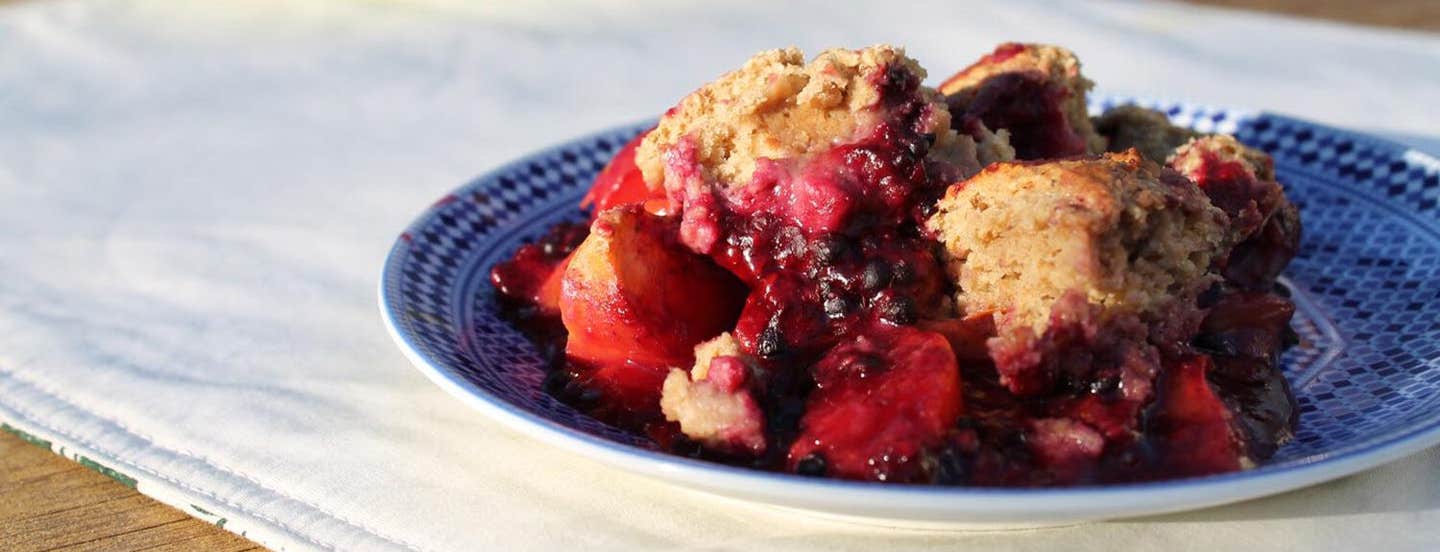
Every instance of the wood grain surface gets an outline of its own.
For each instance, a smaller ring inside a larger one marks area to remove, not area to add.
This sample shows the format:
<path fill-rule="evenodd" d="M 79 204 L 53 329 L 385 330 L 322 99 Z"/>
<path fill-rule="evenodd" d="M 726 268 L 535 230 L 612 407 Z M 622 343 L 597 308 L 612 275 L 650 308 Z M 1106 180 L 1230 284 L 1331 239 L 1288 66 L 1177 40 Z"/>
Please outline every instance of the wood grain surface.
<path fill-rule="evenodd" d="M 121 550 L 242 552 L 264 549 L 258 545 L 149 498 L 101 474 L 25 442 L 10 433 L 0 432 L 0 550 L 8 552 L 41 551 Z M 1440 0 L 1392 0 L 1357 2 L 1346 0 L 1200 0 L 1196 3 L 1242 8 L 1354 23 L 1433 31 L 1440 30 Z M 0 7 L 14 2 L 0 0 Z"/>
<path fill-rule="evenodd" d="M 1440 0 L 1374 0 L 1368 1 L 1346 0 L 1192 0 L 1193 3 L 1244 9 L 1367 25 L 1373 25 L 1412 30 L 1440 31 Z"/>
<path fill-rule="evenodd" d="M 0 432 L 0 551 L 13 552 L 119 550 L 240 552 L 264 549 L 256 544 L 149 498 L 97 472 L 31 444 L 8 432 Z"/>

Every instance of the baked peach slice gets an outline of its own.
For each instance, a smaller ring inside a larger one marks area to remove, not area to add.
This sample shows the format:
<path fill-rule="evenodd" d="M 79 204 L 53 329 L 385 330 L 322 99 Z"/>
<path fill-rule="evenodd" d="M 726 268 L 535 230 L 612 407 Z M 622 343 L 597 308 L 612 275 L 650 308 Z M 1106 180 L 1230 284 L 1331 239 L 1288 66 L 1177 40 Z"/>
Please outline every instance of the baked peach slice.
<path fill-rule="evenodd" d="M 579 205 L 583 208 L 593 206 L 596 214 L 620 206 L 635 203 L 645 203 L 653 200 L 664 201 L 665 197 L 663 188 L 650 189 L 645 182 L 641 171 L 636 164 L 636 151 L 639 145 L 651 130 L 647 130 L 641 133 L 623 146 L 598 175 Z"/>
<path fill-rule="evenodd" d="M 490 280 L 497 293 L 497 301 L 509 318 L 531 335 L 560 337 L 562 331 L 559 307 L 562 277 L 570 256 L 588 234 L 588 225 L 567 223 L 553 227 L 544 235 L 532 242 L 524 244 L 508 259 L 498 263 L 491 269 Z"/>
<path fill-rule="evenodd" d="M 595 368 L 593 379 L 603 393 L 613 392 L 628 398 L 653 397 L 652 405 L 658 405 L 659 388 L 670 367 L 692 365 L 694 346 L 733 327 L 746 294 L 739 280 L 706 258 L 692 253 L 678 242 L 678 219 L 650 214 L 639 205 L 629 205 L 601 212 L 592 225 L 591 232 L 571 257 L 560 283 L 559 311 L 569 336 L 565 352 L 573 364 Z"/>
<path fill-rule="evenodd" d="M 1159 381 L 1156 402 L 1151 406 L 1147 423 L 1153 447 L 1160 455 L 1165 472 L 1179 476 L 1196 476 L 1247 469 L 1256 465 L 1248 455 L 1234 415 L 1207 377 L 1214 366 L 1209 356 L 1202 354 L 1167 360 L 1165 370 Z"/>
<path fill-rule="evenodd" d="M 852 479 L 900 482 L 923 482 L 928 476 L 926 458 L 938 448 L 962 411 L 961 382 L 956 358 L 945 336 L 911 327 L 879 324 L 829 351 L 810 369 L 817 385 L 808 397 L 806 410 L 800 422 L 800 430 L 787 455 L 788 468 L 798 473 Z"/>
<path fill-rule="evenodd" d="M 921 329 L 939 334 L 947 339 L 958 360 L 985 361 L 989 359 L 986 342 L 997 334 L 992 311 L 984 311 L 961 318 L 919 320 L 917 326 Z"/>
<path fill-rule="evenodd" d="M 537 290 L 535 300 L 537 307 L 543 312 L 558 315 L 562 288 L 563 277 L 570 260 L 567 256 L 556 267 Z"/>

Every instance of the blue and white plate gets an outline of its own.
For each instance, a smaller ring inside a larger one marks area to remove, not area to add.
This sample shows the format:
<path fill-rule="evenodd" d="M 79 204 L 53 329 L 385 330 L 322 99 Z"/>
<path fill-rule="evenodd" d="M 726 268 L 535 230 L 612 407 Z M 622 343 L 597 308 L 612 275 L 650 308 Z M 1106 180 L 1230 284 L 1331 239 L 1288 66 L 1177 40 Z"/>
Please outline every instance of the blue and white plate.
<path fill-rule="evenodd" d="M 623 144 L 648 124 L 628 126 L 583 137 L 519 159 L 475 180 L 434 204 L 400 235 L 386 261 L 380 285 L 380 311 L 395 341 L 416 366 L 443 389 L 501 422 L 539 440 L 620 468 L 719 495 L 881 525 L 939 527 L 1015 527 L 1051 525 L 1194 509 L 1278 493 L 1356 473 L 1440 442 L 1440 161 L 1387 141 L 1275 115 L 1151 102 L 1179 123 L 1204 131 L 1227 132 L 1274 155 L 1279 178 L 1303 213 L 1303 247 L 1285 274 L 1299 306 L 1294 325 L 1303 341 L 1283 361 L 1301 407 L 1298 435 L 1266 464 L 1245 472 L 1163 482 L 1055 489 L 993 489 L 905 486 L 826 480 L 738 468 L 664 454 L 646 439 L 596 421 L 542 392 L 544 364 L 535 347 L 498 316 L 488 274 L 490 267 L 558 221 L 583 218 L 576 205 L 596 173 Z M 1113 98 L 1098 102 L 1098 109 L 1129 100 Z"/>

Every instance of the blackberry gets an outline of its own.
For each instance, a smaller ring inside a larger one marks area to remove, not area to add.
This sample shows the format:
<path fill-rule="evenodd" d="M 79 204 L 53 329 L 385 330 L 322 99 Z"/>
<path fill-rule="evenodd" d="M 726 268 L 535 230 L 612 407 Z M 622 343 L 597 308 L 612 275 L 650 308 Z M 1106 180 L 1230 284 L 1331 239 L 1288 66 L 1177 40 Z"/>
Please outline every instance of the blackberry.
<path fill-rule="evenodd" d="M 836 235 L 832 235 L 815 240 L 810 247 L 810 251 L 815 261 L 822 263 L 832 263 L 849 250 L 849 242 L 842 236 Z"/>
<path fill-rule="evenodd" d="M 811 453 L 797 463 L 796 468 L 796 473 L 803 476 L 820 477 L 825 476 L 828 467 L 826 461 L 823 456 L 818 453 Z"/>
<path fill-rule="evenodd" d="M 862 285 L 865 290 L 870 291 L 877 291 L 885 287 L 890 283 L 891 273 L 889 266 L 878 260 L 870 261 L 865 267 L 862 276 Z"/>
<path fill-rule="evenodd" d="M 1094 394 L 1103 398 L 1113 398 L 1120 391 L 1121 381 L 1120 377 L 1116 375 L 1112 375 L 1099 378 L 1089 384 L 1089 391 Z"/>
<path fill-rule="evenodd" d="M 952 446 L 947 446 L 936 456 L 934 471 L 934 483 L 942 485 L 961 485 L 968 482 L 970 471 L 970 458 Z"/>
<path fill-rule="evenodd" d="M 901 284 L 908 283 L 914 276 L 914 270 L 909 264 L 903 261 L 896 261 L 891 271 L 892 276 L 890 281 L 894 284 Z"/>
<path fill-rule="evenodd" d="M 907 297 L 892 296 L 882 298 L 877 306 L 881 319 L 896 325 L 907 325 L 915 323 L 918 319 L 917 309 L 913 301 Z"/>
<path fill-rule="evenodd" d="M 767 358 L 777 356 L 782 351 L 783 343 L 780 331 L 775 326 L 768 326 L 760 333 L 756 347 L 756 355 Z"/>
<path fill-rule="evenodd" d="M 553 369 L 547 373 L 542 381 L 542 389 L 548 394 L 554 396 L 560 394 L 566 387 L 570 379 L 568 374 L 562 369 Z"/>
<path fill-rule="evenodd" d="M 576 404 L 583 408 L 591 408 L 599 406 L 604 397 L 602 392 L 598 389 L 591 387 L 587 387 L 580 391 L 575 400 Z"/>

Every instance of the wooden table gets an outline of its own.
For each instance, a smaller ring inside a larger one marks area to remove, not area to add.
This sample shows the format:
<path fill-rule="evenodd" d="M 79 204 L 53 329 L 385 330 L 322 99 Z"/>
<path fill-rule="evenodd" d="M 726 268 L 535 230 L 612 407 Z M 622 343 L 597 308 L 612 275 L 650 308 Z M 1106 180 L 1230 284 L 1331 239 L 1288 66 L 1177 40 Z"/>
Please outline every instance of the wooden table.
<path fill-rule="evenodd" d="M 1440 31 L 1440 3 L 1435 0 L 1377 0 L 1367 1 L 1345 0 L 1189 0 L 1194 3 L 1270 12 L 1304 17 L 1326 19 L 1351 23 L 1417 30 Z"/>
<path fill-rule="evenodd" d="M 260 546 L 157 502 L 102 475 L 25 442 L 11 434 L 0 432 L 0 548 L 6 551 L 83 550 L 149 550 L 162 551 L 203 550 L 221 552 L 264 550 Z M 1238 7 L 1358 23 L 1424 30 L 1440 30 L 1440 2 L 1433 0 L 1375 0 L 1361 3 L 1348 0 L 1198 0 L 1198 3 Z"/>
<path fill-rule="evenodd" d="M 39 551 L 127 550 L 239 552 L 264 549 L 254 543 L 155 501 L 101 474 L 30 444 L 7 432 L 0 432 L 0 549 L 8 552 Z"/>

